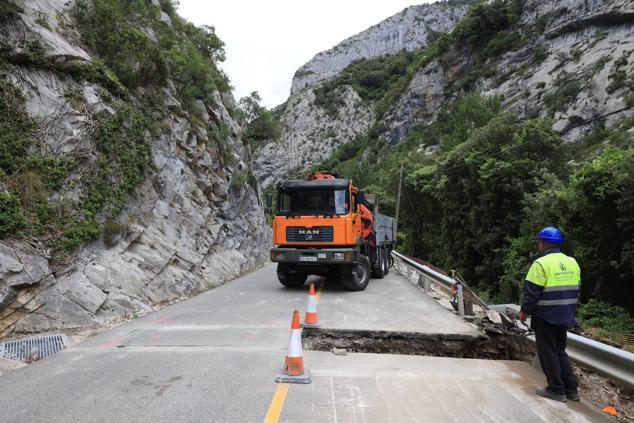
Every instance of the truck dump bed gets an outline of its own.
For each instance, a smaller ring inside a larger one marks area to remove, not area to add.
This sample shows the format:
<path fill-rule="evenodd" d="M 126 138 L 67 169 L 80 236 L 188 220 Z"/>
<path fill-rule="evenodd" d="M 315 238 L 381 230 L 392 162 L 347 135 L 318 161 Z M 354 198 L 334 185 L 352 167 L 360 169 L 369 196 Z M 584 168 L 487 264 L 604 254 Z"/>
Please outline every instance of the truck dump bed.
<path fill-rule="evenodd" d="M 384 215 L 380 213 L 376 213 L 375 218 L 375 225 L 376 239 L 378 244 L 389 243 L 394 243 L 394 218 Z"/>

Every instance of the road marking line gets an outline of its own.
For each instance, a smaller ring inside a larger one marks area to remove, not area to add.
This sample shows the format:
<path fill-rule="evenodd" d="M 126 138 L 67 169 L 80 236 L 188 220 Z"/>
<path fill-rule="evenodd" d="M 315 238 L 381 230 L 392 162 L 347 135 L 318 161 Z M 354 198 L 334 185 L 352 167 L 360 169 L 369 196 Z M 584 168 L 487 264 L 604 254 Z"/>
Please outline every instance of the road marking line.
<path fill-rule="evenodd" d="M 288 391 L 290 384 L 284 383 L 279 384 L 273 397 L 266 415 L 262 423 L 277 423 L 281 414 Z M 315 300 L 317 304 L 320 299 L 322 290 L 325 284 L 325 279 L 323 279 L 315 295 Z"/>
<path fill-rule="evenodd" d="M 315 298 L 317 304 L 318 303 L 320 299 L 322 290 L 323 289 L 326 282 L 325 279 L 322 279 L 322 280 L 319 287 L 317 293 L 315 294 Z"/>
<path fill-rule="evenodd" d="M 277 388 L 265 417 L 262 423 L 277 423 L 279 419 L 286 397 L 288 392 L 289 384 L 285 383 L 280 383 Z"/>

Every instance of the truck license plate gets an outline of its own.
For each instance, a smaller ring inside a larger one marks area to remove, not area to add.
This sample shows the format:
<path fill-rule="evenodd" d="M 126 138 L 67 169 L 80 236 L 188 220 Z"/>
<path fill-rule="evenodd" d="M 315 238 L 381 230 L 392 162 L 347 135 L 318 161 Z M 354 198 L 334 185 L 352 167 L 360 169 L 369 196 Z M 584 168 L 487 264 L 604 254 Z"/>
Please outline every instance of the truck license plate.
<path fill-rule="evenodd" d="M 317 261 L 317 257 L 315 256 L 300 256 L 300 261 L 309 262 L 315 262 Z"/>

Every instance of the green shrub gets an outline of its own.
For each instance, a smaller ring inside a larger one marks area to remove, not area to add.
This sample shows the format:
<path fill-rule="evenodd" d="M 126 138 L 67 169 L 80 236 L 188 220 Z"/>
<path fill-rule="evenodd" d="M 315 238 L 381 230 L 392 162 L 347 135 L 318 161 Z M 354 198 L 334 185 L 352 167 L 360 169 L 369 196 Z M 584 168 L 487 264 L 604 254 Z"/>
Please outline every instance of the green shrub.
<path fill-rule="evenodd" d="M 24 164 L 24 169 L 30 170 L 36 172 L 46 188 L 51 191 L 59 189 L 64 181 L 75 167 L 76 165 L 75 159 L 71 157 L 59 157 L 44 155 L 30 155 L 26 160 Z"/>
<path fill-rule="evenodd" d="M 459 42 L 465 42 L 472 50 L 478 50 L 487 45 L 490 40 L 498 35 L 499 32 L 506 30 L 516 23 L 521 13 L 523 3 L 519 0 L 514 0 L 507 5 L 503 0 L 495 0 L 487 4 L 486 2 L 478 3 L 471 7 L 463 19 L 458 23 L 454 29 L 453 34 Z"/>
<path fill-rule="evenodd" d="M 617 306 L 592 298 L 587 303 L 579 305 L 577 315 L 579 322 L 584 329 L 601 338 L 626 346 L 626 349 L 632 351 L 634 347 L 631 341 L 626 336 L 634 333 L 634 318 L 630 311 L 623 307 Z"/>
<path fill-rule="evenodd" d="M 26 112 L 24 105 L 24 97 L 19 89 L 8 83 L 0 80 L 0 169 L 7 174 L 11 174 L 22 166 L 27 155 L 27 150 L 32 141 L 31 136 L 32 132 L 36 127 Z"/>
<path fill-rule="evenodd" d="M 70 88 L 64 92 L 64 97 L 73 108 L 77 109 L 81 107 L 84 103 L 84 98 L 82 90 L 78 88 Z"/>
<path fill-rule="evenodd" d="M 593 298 L 586 303 L 579 306 L 578 311 L 578 318 L 582 324 L 594 327 L 601 328 L 616 332 L 634 333 L 634 317 L 623 307 L 615 306 Z"/>
<path fill-rule="evenodd" d="M 216 145 L 219 156 L 220 159 L 225 166 L 233 164 L 234 160 L 231 148 L 228 141 L 229 135 L 229 127 L 223 123 L 218 124 L 214 125 L 207 130 L 209 140 Z"/>
<path fill-rule="evenodd" d="M 408 69 L 417 57 L 417 53 L 403 52 L 392 55 L 382 56 L 370 59 L 361 59 L 352 63 L 347 67 L 335 78 L 319 85 L 314 91 L 315 95 L 315 105 L 324 109 L 330 116 L 335 116 L 344 103 L 340 86 L 350 85 L 359 94 L 362 99 L 369 101 L 378 101 L 384 98 L 388 92 L 399 80 L 407 75 Z"/>
<path fill-rule="evenodd" d="M 104 61 L 105 65 L 112 69 L 122 83 L 129 88 L 134 88 L 140 85 L 153 84 L 164 84 L 167 74 L 165 62 L 156 44 L 150 40 L 148 36 L 139 30 L 130 20 L 136 20 L 137 24 L 142 25 L 152 18 L 149 10 L 143 2 L 135 1 L 128 2 L 117 0 L 78 0 L 75 5 L 73 12 L 83 42 Z"/>
<path fill-rule="evenodd" d="M 545 105 L 553 111 L 563 111 L 573 102 L 581 91 L 583 87 L 580 81 L 572 80 L 565 83 L 554 92 L 551 92 L 545 95 L 543 99 Z"/>
<path fill-rule="evenodd" d="M 15 18 L 23 9 L 13 0 L 6 0 L 1 2 L 0 3 L 0 23 L 8 22 L 10 20 Z"/>
<path fill-rule="evenodd" d="M 497 56 L 510 50 L 516 47 L 520 41 L 520 37 L 518 33 L 514 32 L 498 32 L 488 41 L 484 49 L 483 54 L 484 56 L 493 57 Z"/>
<path fill-rule="evenodd" d="M 20 206 L 20 198 L 10 193 L 0 191 L 0 239 L 10 235 L 16 235 L 16 231 L 24 227 L 26 222 Z"/>
<path fill-rule="evenodd" d="M 231 179 L 230 188 L 234 191 L 241 191 L 244 187 L 246 181 L 246 177 L 244 172 L 240 169 L 236 169 L 233 173 L 231 177 Z"/>
<path fill-rule="evenodd" d="M 44 12 L 40 10 L 36 10 L 38 11 L 35 11 L 35 22 L 39 25 L 46 29 L 51 30 L 50 24 L 48 19 L 48 15 Z"/>
<path fill-rule="evenodd" d="M 24 52 L 26 56 L 26 60 L 27 64 L 38 65 L 43 63 L 44 59 L 45 52 L 44 48 L 41 43 L 38 39 L 31 39 L 25 41 L 23 48 Z"/>
<path fill-rule="evenodd" d="M 247 173 L 247 182 L 257 193 L 258 189 L 258 182 L 256 177 L 250 168 Z"/>
<path fill-rule="evenodd" d="M 70 222 L 64 229 L 61 241 L 61 247 L 66 251 L 72 251 L 87 241 L 98 239 L 101 235 L 101 229 L 98 222 L 93 217 L 92 219 L 75 221 Z"/>
<path fill-rule="evenodd" d="M 540 45 L 541 46 L 537 46 L 533 52 L 533 55 L 532 60 L 534 64 L 539 64 L 546 60 L 548 57 L 550 53 L 548 48 Z"/>

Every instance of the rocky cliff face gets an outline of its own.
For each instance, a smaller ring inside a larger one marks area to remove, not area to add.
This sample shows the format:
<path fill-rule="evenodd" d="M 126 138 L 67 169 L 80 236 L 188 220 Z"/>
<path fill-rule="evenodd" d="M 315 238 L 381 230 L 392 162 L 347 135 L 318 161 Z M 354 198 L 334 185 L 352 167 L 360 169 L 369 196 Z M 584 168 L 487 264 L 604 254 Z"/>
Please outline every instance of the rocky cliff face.
<path fill-rule="evenodd" d="M 469 6 L 451 6 L 440 4 L 412 7 L 318 55 L 298 70 L 293 81 L 293 90 L 283 118 L 286 128 L 281 143 L 270 144 L 256 156 L 258 178 L 266 185 L 288 174 L 315 164 L 331 151 L 330 142 L 322 138 L 306 142 L 311 147 L 305 151 L 290 135 L 299 133 L 297 122 L 286 117 L 296 113 L 297 104 L 302 104 L 302 127 L 326 126 L 335 130 L 350 127 L 350 110 L 343 114 L 323 113 L 314 110 L 324 106 L 292 101 L 299 96 L 308 97 L 327 86 L 325 81 L 341 79 L 337 89 L 344 90 L 356 84 L 365 89 L 366 82 L 339 76 L 344 68 L 356 59 L 390 53 L 400 49 L 411 49 L 418 55 L 420 68 L 411 65 L 408 71 L 411 75 L 402 89 L 388 81 L 387 89 L 392 97 L 386 96 L 378 101 L 361 101 L 368 110 L 376 109 L 375 105 L 388 106 L 385 111 L 364 122 L 353 135 L 366 135 L 370 127 L 381 134 L 377 141 L 396 144 L 409 134 L 413 128 L 433 122 L 440 111 L 466 92 L 475 91 L 500 97 L 504 108 L 517 113 L 520 118 L 552 118 L 554 130 L 568 130 L 563 137 L 573 140 L 594 126 L 571 128 L 580 122 L 625 107 L 634 85 L 634 59 L 634 9 L 631 1 L 619 0 L 584 2 L 561 0 L 540 1 L 526 0 L 506 3 L 519 9 L 517 20 L 512 29 L 502 32 L 487 44 L 467 49 L 458 43 L 449 46 L 438 44 L 435 48 L 425 49 L 430 31 L 450 32 L 465 14 Z M 609 128 L 622 121 L 623 116 L 614 115 L 600 121 Z M 331 132 L 329 137 L 341 144 L 354 138 L 338 132 Z M 463 33 L 472 30 L 466 25 L 460 29 Z M 297 161 L 298 155 L 307 159 Z"/>
<path fill-rule="evenodd" d="M 173 81 L 168 77 L 164 84 L 140 87 L 118 96 L 112 93 L 112 81 L 78 77 L 76 69 L 99 62 L 83 46 L 70 12 L 75 5 L 64 0 L 31 0 L 18 5 L 10 15 L 4 16 L 0 31 L 3 84 L 21 92 L 28 117 L 35 122 L 28 154 L 40 157 L 72 158 L 73 168 L 56 189 L 47 191 L 44 202 L 57 208 L 83 201 L 91 192 L 91 175 L 103 164 L 104 148 L 96 138 L 96 126 L 104 119 L 114 118 L 122 101 L 146 111 L 150 108 L 154 117 L 140 136 L 150 152 L 150 162 L 141 182 L 133 186 L 119 213 L 110 219 L 101 211 L 96 218 L 103 230 L 94 240 L 61 255 L 44 234 L 32 239 L 17 234 L 0 239 L 0 337 L 12 334 L 98 325 L 111 318 L 149 309 L 152 305 L 195 294 L 258 267 L 267 261 L 270 236 L 256 190 L 244 181 L 251 168 L 248 150 L 242 141 L 242 128 L 231 112 L 236 106 L 230 94 L 217 90 L 208 94 L 205 101 L 195 100 L 187 109 Z M 155 4 L 153 10 L 164 25 L 172 25 L 171 18 Z M 10 193 L 12 180 L 9 174 L 6 179 L 0 179 L 0 192 Z M 157 37 L 150 26 L 140 29 L 151 39 Z M 34 47 L 38 50 L 37 60 L 28 60 Z M 121 124 L 124 129 L 134 125 L 124 118 Z M 67 219 L 79 219 L 81 215 L 70 215 Z"/>
<path fill-rule="evenodd" d="M 372 27 L 345 40 L 331 49 L 318 54 L 296 72 L 292 84 L 291 94 L 282 117 L 283 133 L 280 142 L 270 143 L 255 153 L 254 172 L 263 187 L 269 186 L 291 174 L 301 171 L 328 158 L 336 148 L 367 132 L 376 120 L 373 105 L 361 99 L 351 87 L 340 88 L 337 96 L 341 101 L 336 114 L 328 113 L 322 108 L 316 105 L 314 87 L 338 74 L 354 61 L 407 51 L 415 50 L 427 45 L 430 38 L 437 33 L 449 32 L 464 15 L 470 2 L 461 2 L 440 2 L 429 5 L 412 6 Z"/>
<path fill-rule="evenodd" d="M 439 2 L 435 4 L 412 6 L 368 29 L 343 41 L 336 46 L 326 51 L 320 53 L 296 71 L 292 82 L 291 95 L 302 89 L 312 86 L 337 74 L 351 63 L 362 58 L 370 58 L 398 52 L 402 50 L 412 51 L 427 45 L 429 36 L 435 33 L 442 33 L 450 31 L 453 27 L 464 15 L 468 6 L 459 2 Z"/>
<path fill-rule="evenodd" d="M 326 111 L 314 105 L 315 97 L 312 89 L 305 90 L 291 97 L 287 105 L 287 109 L 282 118 L 283 130 L 280 142 L 272 142 L 267 144 L 256 153 L 256 159 L 254 163 L 254 170 L 262 186 L 269 186 L 274 184 L 290 174 L 299 170 L 305 170 L 313 164 L 328 158 L 338 146 L 351 140 L 356 136 L 367 132 L 374 119 L 374 114 L 371 106 L 364 103 L 356 92 L 351 87 L 345 87 L 340 90 L 339 94 L 343 104 L 338 110 L 338 115 L 334 117 L 330 116 Z"/>
<path fill-rule="evenodd" d="M 508 51 L 500 57 L 491 57 L 485 66 L 490 68 L 490 76 L 477 79 L 476 89 L 484 94 L 502 97 L 504 107 L 518 114 L 522 118 L 551 116 L 554 120 L 553 129 L 560 131 L 580 122 L 625 107 L 625 95 L 630 88 L 618 82 L 620 71 L 632 75 L 634 64 L 629 60 L 634 50 L 634 10 L 631 2 L 618 0 L 607 2 L 537 1 L 525 1 L 520 26 L 527 39 L 521 47 Z M 391 143 L 399 142 L 413 126 L 431 122 L 437 111 L 455 98 L 449 89 L 463 70 L 471 64 L 470 57 L 459 57 L 447 67 L 434 60 L 414 75 L 406 91 L 384 120 L 386 128 L 383 137 Z M 572 130 L 564 135 L 569 139 L 575 138 L 592 127 Z M 610 116 L 605 122 L 611 128 L 622 116 Z"/>

